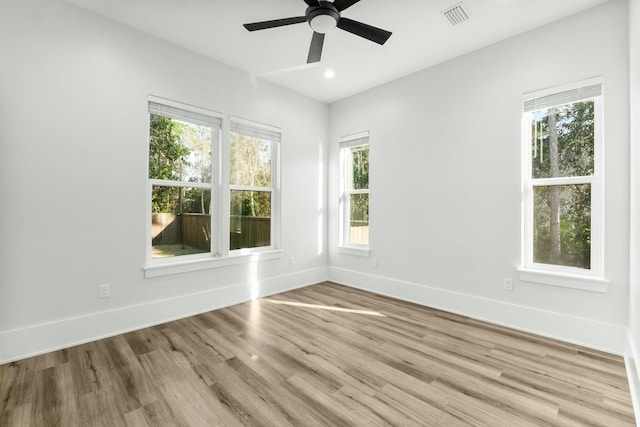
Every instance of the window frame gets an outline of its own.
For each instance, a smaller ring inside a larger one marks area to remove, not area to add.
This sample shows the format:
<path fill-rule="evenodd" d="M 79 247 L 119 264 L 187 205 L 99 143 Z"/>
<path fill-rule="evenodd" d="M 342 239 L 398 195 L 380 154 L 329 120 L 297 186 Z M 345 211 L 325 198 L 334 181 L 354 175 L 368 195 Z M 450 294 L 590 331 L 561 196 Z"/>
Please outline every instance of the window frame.
<path fill-rule="evenodd" d="M 226 163 L 226 188 L 224 192 L 226 197 L 223 214 L 227 232 L 224 244 L 227 253 L 231 255 L 238 254 L 255 253 L 279 250 L 280 246 L 281 208 L 280 181 L 280 155 L 282 136 L 282 129 L 277 127 L 237 117 L 231 116 L 229 120 L 229 130 L 226 134 L 228 139 L 227 152 L 224 158 Z M 230 216 L 231 194 L 232 190 L 241 191 L 266 191 L 271 192 L 270 245 L 248 248 L 230 249 Z M 230 180 L 231 166 L 230 168 L 231 151 L 230 136 L 235 124 L 247 128 L 252 128 L 257 133 L 263 133 L 267 136 L 277 134 L 279 136 L 274 140 L 270 140 L 271 172 L 270 187 L 250 186 L 231 184 Z"/>
<path fill-rule="evenodd" d="M 282 132 L 280 128 L 234 117 L 227 118 L 224 114 L 183 103 L 155 96 L 149 95 L 147 99 L 147 119 L 146 194 L 146 261 L 143 268 L 145 278 L 176 274 L 244 263 L 281 258 L 284 251 L 280 250 L 281 228 L 280 222 L 281 214 L 280 141 L 271 144 L 271 245 L 263 247 L 229 250 L 230 204 L 230 122 L 237 121 L 279 133 L 282 138 Z M 211 181 L 207 183 L 153 179 L 149 178 L 149 126 L 151 114 L 151 104 L 158 104 L 181 112 L 180 117 L 160 114 L 170 118 L 207 126 L 200 119 L 207 117 L 219 122 L 219 126 L 212 127 L 211 168 Z M 152 188 L 157 185 L 170 187 L 193 188 L 203 188 L 211 191 L 211 241 L 210 252 L 162 258 L 152 258 Z M 193 122 L 189 120 L 191 114 L 196 118 Z"/>
<path fill-rule="evenodd" d="M 214 208 L 218 202 L 219 192 L 220 148 L 224 117 L 219 113 L 190 105 L 154 96 L 148 96 L 148 107 L 147 126 L 149 125 L 152 114 L 211 128 L 211 182 L 196 182 L 155 179 L 149 178 L 149 147 L 147 142 L 147 240 L 147 265 L 162 265 L 185 261 L 189 261 L 219 257 L 219 225 L 220 219 Z M 157 258 L 152 258 L 152 238 L 151 240 L 152 210 L 151 202 L 152 196 L 152 190 L 154 186 L 205 189 L 211 191 L 210 226 L 212 236 L 209 251 L 202 253 L 175 257 Z M 152 109 L 159 110 L 151 112 Z"/>
<path fill-rule="evenodd" d="M 350 228 L 349 226 L 351 217 L 350 200 L 351 195 L 362 194 L 367 194 L 369 201 L 369 228 L 371 215 L 370 210 L 370 178 L 366 189 L 354 189 L 352 183 L 352 176 L 353 172 L 348 151 L 355 147 L 367 146 L 369 150 L 369 157 L 371 152 L 371 148 L 369 130 L 339 138 L 340 183 L 339 210 L 340 214 L 339 231 L 340 235 L 338 248 L 341 253 L 353 255 L 369 256 L 370 246 L 370 240 L 368 244 L 364 244 L 354 243 L 350 241 Z M 367 238 L 370 239 L 370 233 Z"/>
<path fill-rule="evenodd" d="M 529 93 L 523 96 L 522 125 L 522 190 L 523 198 L 522 223 L 522 255 L 520 273 L 521 280 L 559 286 L 602 292 L 606 291 L 606 281 L 604 277 L 604 127 L 604 113 L 603 109 L 604 97 L 603 82 L 600 77 L 571 84 Z M 534 262 L 533 232 L 534 188 L 539 187 L 547 187 L 563 185 L 590 184 L 591 198 L 591 216 L 590 269 L 541 263 Z M 533 178 L 532 173 L 531 126 L 533 112 L 545 107 L 559 106 L 587 100 L 594 100 L 594 168 L 593 175 L 544 178 Z M 527 111 L 526 104 L 544 98 L 549 99 L 554 96 L 571 91 L 575 93 L 575 98 L 568 101 L 564 100 Z M 594 85 L 599 85 L 599 94 L 594 96 L 589 94 L 581 95 L 581 90 Z"/>

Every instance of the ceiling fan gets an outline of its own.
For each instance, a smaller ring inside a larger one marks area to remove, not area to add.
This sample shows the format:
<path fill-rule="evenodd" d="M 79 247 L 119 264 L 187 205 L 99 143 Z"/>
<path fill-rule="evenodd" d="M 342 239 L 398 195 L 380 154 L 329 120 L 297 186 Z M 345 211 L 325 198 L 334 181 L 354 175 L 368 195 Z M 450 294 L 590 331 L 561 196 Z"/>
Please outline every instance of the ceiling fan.
<path fill-rule="evenodd" d="M 308 56 L 307 63 L 319 62 L 321 59 L 325 33 L 336 27 L 379 44 L 383 45 L 393 33 L 388 31 L 340 16 L 340 13 L 361 0 L 336 0 L 332 1 L 314 0 L 303 0 L 308 6 L 304 16 L 293 17 L 246 24 L 243 26 L 249 31 L 254 31 L 307 22 L 314 31 L 312 38 Z"/>

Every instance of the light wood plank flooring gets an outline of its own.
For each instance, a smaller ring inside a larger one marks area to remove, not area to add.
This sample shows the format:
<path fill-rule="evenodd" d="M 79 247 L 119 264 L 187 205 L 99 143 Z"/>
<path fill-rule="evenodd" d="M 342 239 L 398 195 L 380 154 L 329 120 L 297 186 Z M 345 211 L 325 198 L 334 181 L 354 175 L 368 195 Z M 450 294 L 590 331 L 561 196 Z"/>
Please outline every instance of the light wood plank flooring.
<path fill-rule="evenodd" d="M 329 283 L 321 284 L 0 366 L 0 426 L 225 426 L 248 425 L 296 426 L 377 426 L 381 425 L 424 426 L 493 426 L 574 425 L 635 426 L 624 364 L 620 357 Z"/>

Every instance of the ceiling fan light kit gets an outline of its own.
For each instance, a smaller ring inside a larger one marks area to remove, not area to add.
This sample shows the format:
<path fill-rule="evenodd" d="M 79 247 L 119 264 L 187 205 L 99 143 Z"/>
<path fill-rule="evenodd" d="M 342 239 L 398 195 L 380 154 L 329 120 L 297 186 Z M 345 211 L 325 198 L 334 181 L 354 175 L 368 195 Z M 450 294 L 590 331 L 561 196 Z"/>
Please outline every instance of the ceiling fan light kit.
<path fill-rule="evenodd" d="M 337 0 L 333 2 L 318 0 L 304 0 L 308 6 L 304 16 L 295 17 L 245 24 L 244 27 L 249 31 L 255 31 L 307 22 L 314 32 L 312 38 L 307 63 L 320 62 L 325 34 L 336 27 L 379 44 L 383 45 L 393 33 L 388 31 L 346 18 L 341 17 L 341 12 L 361 0 Z"/>
<path fill-rule="evenodd" d="M 307 23 L 308 21 L 310 27 L 316 32 L 324 34 L 336 27 L 340 18 L 340 12 L 329 2 L 320 1 L 319 6 L 315 7 L 311 6 L 307 8 L 306 15 Z"/>

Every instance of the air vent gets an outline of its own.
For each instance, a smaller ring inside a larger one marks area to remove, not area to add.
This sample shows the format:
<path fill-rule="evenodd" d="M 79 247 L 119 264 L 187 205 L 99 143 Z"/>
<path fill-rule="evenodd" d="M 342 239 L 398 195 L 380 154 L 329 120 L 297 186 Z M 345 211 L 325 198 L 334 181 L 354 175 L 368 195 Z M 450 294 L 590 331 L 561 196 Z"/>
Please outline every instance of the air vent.
<path fill-rule="evenodd" d="M 445 10 L 442 13 L 448 20 L 454 26 L 466 21 L 470 18 L 469 14 L 466 8 L 462 2 L 457 4 L 456 4 Z"/>

